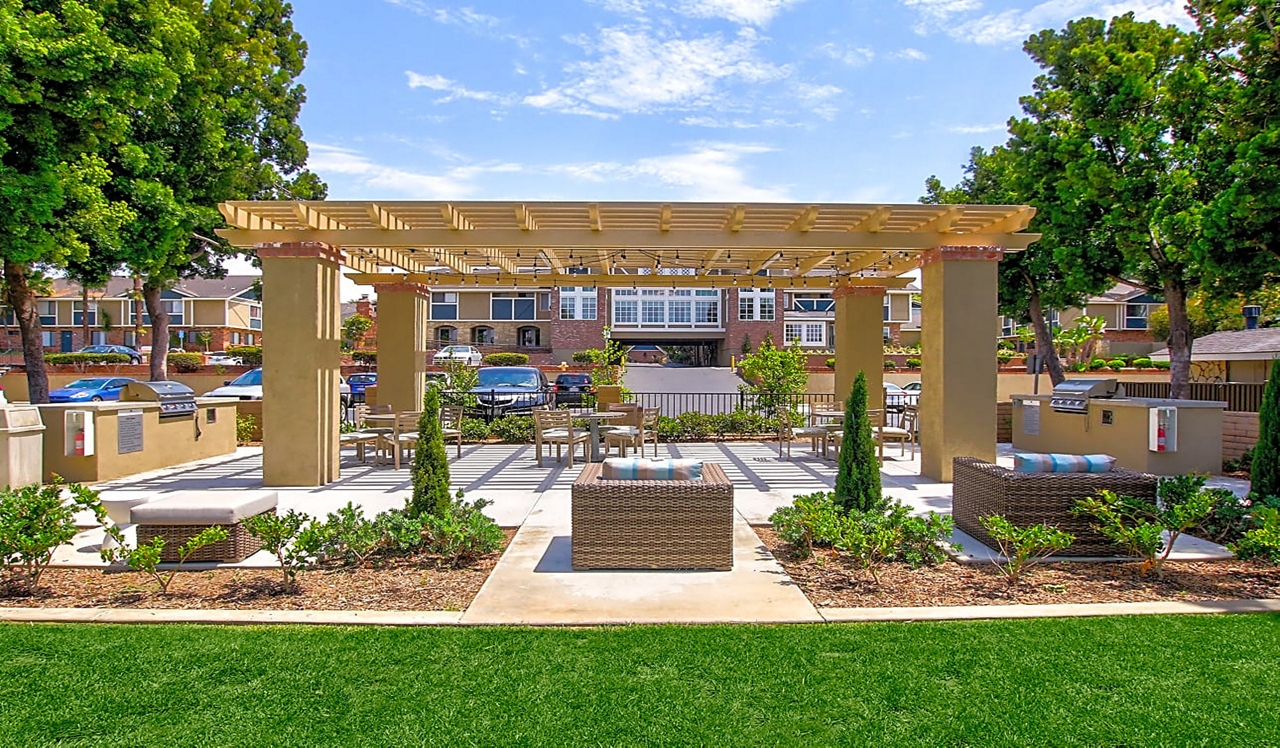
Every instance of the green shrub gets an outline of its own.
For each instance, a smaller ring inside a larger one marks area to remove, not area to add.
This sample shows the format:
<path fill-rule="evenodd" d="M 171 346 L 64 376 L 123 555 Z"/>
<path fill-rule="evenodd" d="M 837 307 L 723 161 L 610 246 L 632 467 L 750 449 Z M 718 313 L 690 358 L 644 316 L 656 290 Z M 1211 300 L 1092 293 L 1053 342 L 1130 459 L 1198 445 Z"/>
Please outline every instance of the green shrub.
<path fill-rule="evenodd" d="M 594 361 L 592 351 L 582 350 L 580 351 L 576 351 L 572 354 L 571 359 L 574 363 L 582 365 L 591 365 Z"/>
<path fill-rule="evenodd" d="M 659 437 L 662 441 L 672 441 L 683 438 L 682 427 L 679 421 L 674 417 L 659 415 L 657 421 L 657 429 Z"/>
<path fill-rule="evenodd" d="M 310 517 L 292 509 L 284 515 L 268 512 L 244 519 L 244 525 L 249 534 L 261 540 L 263 548 L 275 555 L 281 571 L 283 584 L 286 589 L 291 589 L 295 586 L 297 572 L 313 561 L 319 545 L 319 535 L 313 530 L 315 523 L 303 530 Z"/>
<path fill-rule="evenodd" d="M 895 361 L 891 360 L 885 360 L 883 363 L 884 370 L 891 371 L 897 369 L 897 365 Z"/>
<path fill-rule="evenodd" d="M 383 547 L 383 534 L 373 521 L 365 517 L 362 510 L 349 501 L 345 506 L 327 516 L 323 522 L 313 523 L 311 528 L 313 536 L 311 540 L 318 555 L 328 560 L 340 560 L 347 564 L 362 564 L 368 561 Z M 409 514 L 410 509 L 406 507 L 406 516 L 420 516 Z M 413 500 L 407 503 L 412 506 Z"/>
<path fill-rule="evenodd" d="M 1013 350 L 1004 348 L 997 349 L 997 360 L 999 364 L 1008 364 L 1016 355 Z"/>
<path fill-rule="evenodd" d="M 237 414 L 236 419 L 236 428 L 237 442 L 240 446 L 252 443 L 257 435 L 257 421 L 254 415 L 248 414 Z"/>
<path fill-rule="evenodd" d="M 996 567 L 1006 578 L 1010 585 L 1017 585 L 1022 575 L 1032 564 L 1067 548 L 1076 539 L 1071 534 L 1045 524 L 1022 526 L 1015 525 L 999 514 L 979 518 L 980 523 L 997 544 L 999 552 L 1005 560 L 995 562 Z"/>
<path fill-rule="evenodd" d="M 1120 496 L 1110 491 L 1100 491 L 1098 495 L 1077 501 L 1074 512 L 1091 516 L 1095 521 L 1091 526 L 1110 540 L 1143 559 L 1140 570 L 1143 574 L 1153 571 L 1162 579 L 1163 565 L 1180 535 L 1204 521 L 1212 511 L 1217 497 L 1212 490 L 1187 491 L 1186 477 L 1160 480 L 1157 492 L 1159 503 L 1143 498 Z"/>
<path fill-rule="evenodd" d="M 1171 367 L 1171 361 L 1153 361 L 1152 364 L 1153 367 L 1159 370 L 1169 370 Z"/>
<path fill-rule="evenodd" d="M 490 429 L 489 424 L 482 419 L 468 417 L 463 419 L 461 427 L 464 441 L 471 442 L 479 442 L 487 440 L 490 436 Z"/>
<path fill-rule="evenodd" d="M 226 349 L 227 355 L 240 359 L 241 365 L 255 368 L 262 366 L 262 346 L 233 346 Z"/>
<path fill-rule="evenodd" d="M 204 357 L 198 353 L 170 353 L 167 358 L 169 364 L 173 366 L 176 371 L 186 373 L 199 371 L 204 366 Z"/>
<path fill-rule="evenodd" d="M 411 471 L 413 491 L 405 510 L 409 516 L 414 517 L 447 511 L 450 500 L 449 484 L 450 475 L 440 419 L 440 391 L 435 387 L 428 387 L 424 393 L 422 410 L 418 422 L 418 442 Z"/>
<path fill-rule="evenodd" d="M 683 438 L 691 440 L 698 440 L 707 438 L 712 432 L 712 422 L 710 416 L 694 411 L 687 411 L 677 416 Z"/>
<path fill-rule="evenodd" d="M 534 424 L 531 416 L 506 415 L 496 419 L 490 424 L 490 431 L 492 435 L 500 439 L 505 443 L 527 444 L 532 442 L 534 437 Z"/>
<path fill-rule="evenodd" d="M 1204 519 L 1188 527 L 1185 532 L 1222 545 L 1237 539 L 1254 526 L 1252 515 L 1253 509 L 1269 505 L 1264 501 L 1247 502 L 1237 497 L 1232 491 L 1221 488 L 1204 488 L 1208 476 L 1196 474 L 1189 474 L 1161 480 L 1159 494 L 1162 506 L 1186 505 L 1201 501 L 1201 493 L 1211 506 Z"/>
<path fill-rule="evenodd" d="M 825 365 L 829 368 L 834 370 L 836 367 L 836 361 L 835 357 L 828 357 L 825 361 Z"/>
<path fill-rule="evenodd" d="M 798 555 L 806 557 L 812 554 L 815 546 L 831 546 L 838 536 L 838 528 L 842 513 L 836 505 L 830 492 L 819 492 L 796 496 L 791 505 L 780 507 L 769 518 L 779 538 L 793 547 Z"/>
<path fill-rule="evenodd" d="M 840 508 L 847 513 L 854 511 L 865 512 L 881 506 L 882 498 L 878 459 L 867 407 L 868 396 L 865 372 L 859 371 L 852 386 L 851 393 L 846 402 L 843 438 L 839 458 L 838 473 L 835 485 L 835 501 Z"/>
<path fill-rule="evenodd" d="M 46 353 L 44 358 L 47 365 L 70 365 L 75 367 L 77 371 L 83 371 L 88 367 L 94 365 L 110 365 L 129 364 L 131 360 L 127 354 L 113 353 Z"/>
<path fill-rule="evenodd" d="M 439 555 L 455 566 L 500 549 L 505 539 L 503 532 L 493 520 L 483 513 L 482 509 L 492 503 L 483 499 L 472 502 L 464 501 L 460 490 L 457 497 L 446 512 L 425 518 L 422 529 L 423 549 Z"/>
<path fill-rule="evenodd" d="M 482 360 L 484 364 L 494 366 L 521 366 L 528 365 L 530 359 L 529 355 L 521 353 L 515 353 L 498 352 L 485 355 Z"/>
<path fill-rule="evenodd" d="M 905 363 L 908 369 L 917 370 L 921 368 L 922 363 L 921 359 L 917 358 L 908 358 Z"/>
<path fill-rule="evenodd" d="M 1153 368 L 1153 363 L 1151 359 L 1146 357 L 1141 357 L 1133 359 L 1132 364 L 1135 367 L 1140 369 Z"/>
<path fill-rule="evenodd" d="M 1107 362 L 1107 367 L 1114 371 L 1119 372 L 1126 366 L 1126 362 L 1121 359 L 1114 359 Z"/>
<path fill-rule="evenodd" d="M 1240 559 L 1264 559 L 1273 563 L 1280 563 L 1280 511 L 1273 507 L 1258 507 L 1254 516 L 1258 526 L 1249 530 L 1237 541 L 1227 546 Z"/>
<path fill-rule="evenodd" d="M 376 365 L 377 361 L 377 350 L 354 350 L 351 354 L 352 362 L 365 365 Z"/>
<path fill-rule="evenodd" d="M 997 342 L 997 350 L 1007 350 L 1011 352 L 1016 349 L 1015 343 L 1010 340 L 1002 339 Z"/>
<path fill-rule="evenodd" d="M 1096 357 L 1088 362 L 1087 367 L 1089 371 L 1098 371 L 1107 366 L 1107 361 L 1099 357 Z"/>
<path fill-rule="evenodd" d="M 1259 438 L 1253 450 L 1250 472 L 1252 496 L 1280 496 L 1280 365 L 1272 364 L 1269 378 L 1265 388 L 1258 417 L 1259 427 Z"/>
<path fill-rule="evenodd" d="M 56 482 L 45 485 L 32 485 L 16 489 L 6 488 L 0 491 L 0 562 L 7 571 L 19 570 L 31 590 L 38 588 L 40 579 L 58 547 L 72 540 L 78 531 L 74 516 L 78 511 L 91 510 L 100 524 L 105 524 L 106 516 L 97 492 L 78 484 L 67 486 L 68 497 L 64 497 L 64 486 Z"/>
<path fill-rule="evenodd" d="M 101 550 L 102 559 L 109 561 L 122 560 L 132 569 L 146 573 L 157 583 L 161 594 L 167 594 L 171 583 L 187 559 L 198 550 L 204 547 L 227 539 L 228 534 L 226 529 L 218 525 L 206 527 L 179 548 L 177 565 L 164 574 L 158 568 L 166 541 L 162 535 L 155 536 L 150 543 L 139 545 L 131 549 L 125 545 L 123 536 L 118 526 L 113 525 L 107 528 L 107 534 L 115 540 L 117 546 Z"/>

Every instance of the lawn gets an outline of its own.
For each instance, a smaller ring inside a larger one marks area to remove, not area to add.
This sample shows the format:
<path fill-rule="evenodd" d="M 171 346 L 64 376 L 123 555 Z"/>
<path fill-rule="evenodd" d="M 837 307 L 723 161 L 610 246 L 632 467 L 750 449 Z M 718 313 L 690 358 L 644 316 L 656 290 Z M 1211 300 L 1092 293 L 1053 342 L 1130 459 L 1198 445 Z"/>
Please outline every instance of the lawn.
<path fill-rule="evenodd" d="M 1280 701 L 1280 616 L 1240 615 L 781 627 L 642 627 L 586 629 L 244 627 L 0 625 L 0 742 L 9 745 L 318 745 L 681 744 L 1177 745 L 1272 744 L 1280 741 L 1274 705 Z"/>

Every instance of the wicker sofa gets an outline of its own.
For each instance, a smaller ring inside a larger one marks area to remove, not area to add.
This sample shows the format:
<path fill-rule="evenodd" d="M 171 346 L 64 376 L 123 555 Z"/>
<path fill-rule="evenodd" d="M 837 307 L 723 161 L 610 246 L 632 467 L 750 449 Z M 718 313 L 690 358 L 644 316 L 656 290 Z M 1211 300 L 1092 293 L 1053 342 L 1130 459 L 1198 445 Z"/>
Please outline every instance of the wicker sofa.
<path fill-rule="evenodd" d="M 1018 526 L 1046 523 L 1076 536 L 1073 544 L 1058 556 L 1113 556 L 1124 552 L 1091 527 L 1089 518 L 1071 513 L 1075 503 L 1102 490 L 1110 490 L 1119 494 L 1154 499 L 1158 480 L 1156 476 L 1122 469 L 1101 473 L 1022 473 L 969 457 L 958 457 L 953 459 L 953 485 L 952 514 L 957 527 L 994 550 L 997 546 L 980 524 L 979 518 L 997 513 Z"/>
<path fill-rule="evenodd" d="M 733 564 L 733 486 L 721 468 L 712 462 L 703 465 L 702 480 L 602 480 L 600 463 L 587 464 L 572 486 L 572 566 L 576 569 L 681 569 L 730 570 Z"/>

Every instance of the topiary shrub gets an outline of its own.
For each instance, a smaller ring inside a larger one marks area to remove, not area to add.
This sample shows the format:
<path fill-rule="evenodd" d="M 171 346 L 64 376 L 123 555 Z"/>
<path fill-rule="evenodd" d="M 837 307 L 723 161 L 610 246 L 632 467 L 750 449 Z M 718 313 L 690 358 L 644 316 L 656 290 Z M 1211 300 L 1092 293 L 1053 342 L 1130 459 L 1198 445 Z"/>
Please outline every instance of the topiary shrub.
<path fill-rule="evenodd" d="M 845 512 L 868 512 L 879 508 L 883 505 L 878 461 L 867 404 L 868 396 L 865 372 L 859 371 L 846 404 L 845 426 L 839 461 L 834 501 Z"/>
<path fill-rule="evenodd" d="M 1270 375 L 1265 388 L 1259 414 L 1259 439 L 1253 449 L 1252 462 L 1250 467 L 1251 495 L 1258 497 L 1280 497 L 1280 367 L 1272 363 Z"/>
<path fill-rule="evenodd" d="M 496 366 L 521 366 L 528 365 L 530 358 L 528 354 L 516 353 L 497 352 L 488 354 L 483 357 L 482 361 L 485 365 Z"/>
<path fill-rule="evenodd" d="M 1107 367 L 1114 371 L 1118 372 L 1122 370 L 1126 366 L 1126 362 L 1120 359 L 1113 359 L 1107 363 Z"/>
<path fill-rule="evenodd" d="M 226 352 L 230 356 L 236 357 L 240 360 L 242 365 L 256 368 L 262 366 L 262 346 L 233 346 L 227 348 Z"/>
<path fill-rule="evenodd" d="M 197 353 L 172 353 L 167 356 L 168 363 L 172 365 L 176 371 L 189 373 L 198 371 L 204 366 L 204 359 L 202 355 Z"/>
<path fill-rule="evenodd" d="M 405 507 L 405 514 L 414 518 L 426 515 L 442 516 L 451 510 L 452 500 L 449 489 L 450 476 L 440 420 L 440 397 L 438 388 L 428 387 L 423 399 L 423 408 L 418 421 L 418 441 L 411 473 L 413 492 Z"/>
<path fill-rule="evenodd" d="M 594 357 L 591 351 L 581 350 L 583 351 L 576 351 L 572 354 L 571 358 L 574 363 L 585 365 L 591 365 L 594 361 Z"/>
<path fill-rule="evenodd" d="M 908 358 L 905 363 L 908 369 L 917 370 L 921 368 L 922 363 L 921 359 L 917 358 Z"/>
<path fill-rule="evenodd" d="M 892 371 L 897 369 L 897 365 L 895 361 L 891 360 L 885 360 L 883 364 L 883 368 L 888 371 Z"/>
<path fill-rule="evenodd" d="M 1087 367 L 1091 371 L 1097 371 L 1107 367 L 1107 361 L 1099 357 L 1096 357 L 1089 361 Z"/>
<path fill-rule="evenodd" d="M 1145 357 L 1134 358 L 1132 362 L 1133 366 L 1140 369 L 1152 368 L 1153 364 L 1152 359 Z"/>
<path fill-rule="evenodd" d="M 835 357 L 830 357 L 826 359 L 825 364 L 827 367 L 834 370 L 836 367 L 836 361 Z"/>
<path fill-rule="evenodd" d="M 1152 363 L 1153 367 L 1159 370 L 1169 370 L 1171 367 L 1171 361 L 1153 361 Z"/>

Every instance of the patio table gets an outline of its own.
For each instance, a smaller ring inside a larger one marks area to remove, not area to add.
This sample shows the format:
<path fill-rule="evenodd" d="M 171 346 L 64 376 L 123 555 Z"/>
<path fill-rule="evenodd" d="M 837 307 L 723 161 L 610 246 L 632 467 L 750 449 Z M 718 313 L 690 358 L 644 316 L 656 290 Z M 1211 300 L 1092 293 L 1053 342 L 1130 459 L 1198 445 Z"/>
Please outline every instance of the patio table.
<path fill-rule="evenodd" d="M 600 451 L 600 422 L 606 420 L 617 420 L 629 417 L 630 413 L 619 411 L 593 411 L 576 417 L 585 418 L 588 422 L 590 433 L 590 462 L 600 462 L 602 459 Z"/>

